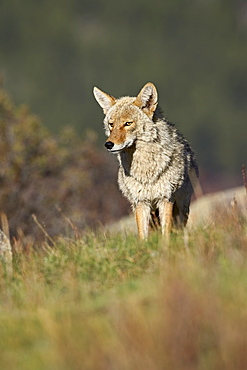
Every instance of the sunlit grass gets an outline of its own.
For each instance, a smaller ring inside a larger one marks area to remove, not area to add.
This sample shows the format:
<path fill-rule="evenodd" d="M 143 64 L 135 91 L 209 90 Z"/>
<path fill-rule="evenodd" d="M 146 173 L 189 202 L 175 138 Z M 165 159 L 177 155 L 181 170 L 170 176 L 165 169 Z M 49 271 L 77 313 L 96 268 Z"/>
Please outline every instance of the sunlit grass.
<path fill-rule="evenodd" d="M 53 248 L 41 252 L 36 248 L 15 252 L 12 277 L 8 275 L 4 265 L 0 264 L 0 364 L 2 369 L 163 369 L 247 369 L 247 289 L 247 225 L 245 216 L 226 209 L 217 211 L 210 224 L 187 232 L 174 233 L 167 249 L 158 234 L 153 234 L 147 242 L 139 242 L 135 235 L 108 235 L 102 231 L 98 233 L 89 232 L 76 239 L 58 239 Z"/>

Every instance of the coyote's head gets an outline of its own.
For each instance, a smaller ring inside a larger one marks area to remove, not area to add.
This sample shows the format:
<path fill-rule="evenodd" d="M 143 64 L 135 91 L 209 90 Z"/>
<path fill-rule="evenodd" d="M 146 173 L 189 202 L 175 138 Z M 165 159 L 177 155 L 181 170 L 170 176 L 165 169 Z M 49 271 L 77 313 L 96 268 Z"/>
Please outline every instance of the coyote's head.
<path fill-rule="evenodd" d="M 95 87 L 93 91 L 95 98 L 101 107 L 102 107 L 105 114 L 104 125 L 106 134 L 108 138 L 105 143 L 105 147 L 111 152 L 117 154 L 130 147 L 135 143 L 136 139 L 144 129 L 145 125 L 152 123 L 152 119 L 158 103 L 158 95 L 155 86 L 151 83 L 147 83 L 141 90 L 137 97 L 124 97 L 117 99 Z"/>

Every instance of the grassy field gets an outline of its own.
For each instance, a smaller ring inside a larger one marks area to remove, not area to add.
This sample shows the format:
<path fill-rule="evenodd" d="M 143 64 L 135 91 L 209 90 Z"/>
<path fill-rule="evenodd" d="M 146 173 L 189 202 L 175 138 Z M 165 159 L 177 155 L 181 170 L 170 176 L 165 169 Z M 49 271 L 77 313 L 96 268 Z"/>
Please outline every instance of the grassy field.
<path fill-rule="evenodd" d="M 182 233 L 173 234 L 169 248 L 164 245 L 158 234 L 153 234 L 146 243 L 138 241 L 135 235 L 107 235 L 104 231 L 85 233 L 78 238 L 58 239 L 52 249 L 29 248 L 16 250 L 13 262 L 13 272 L 11 276 L 6 273 L 6 266 L 1 262 L 0 267 L 0 369 L 32 370 L 41 369 L 53 370 L 74 369 L 108 369 L 112 370 L 137 369 L 247 369 L 247 229 L 246 214 L 241 214 L 235 209 L 221 207 L 216 210 L 209 225 Z"/>

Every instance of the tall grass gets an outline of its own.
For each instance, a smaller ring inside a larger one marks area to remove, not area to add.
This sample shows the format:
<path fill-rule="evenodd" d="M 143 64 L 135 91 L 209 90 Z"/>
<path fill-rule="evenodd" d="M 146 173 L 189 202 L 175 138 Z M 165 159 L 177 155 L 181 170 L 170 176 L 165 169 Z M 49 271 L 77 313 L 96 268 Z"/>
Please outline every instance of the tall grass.
<path fill-rule="evenodd" d="M 0 264 L 0 369 L 120 369 L 247 369 L 247 219 L 236 210 L 218 208 L 212 218 L 210 225 L 198 227 L 186 234 L 178 232 L 172 236 L 169 248 L 165 248 L 158 234 L 153 234 L 146 243 L 138 241 L 134 235 L 107 235 L 103 231 L 96 233 L 85 233 L 80 238 L 58 239 L 53 248 L 17 250 L 14 256 L 12 276 L 7 275 L 5 264 Z"/>

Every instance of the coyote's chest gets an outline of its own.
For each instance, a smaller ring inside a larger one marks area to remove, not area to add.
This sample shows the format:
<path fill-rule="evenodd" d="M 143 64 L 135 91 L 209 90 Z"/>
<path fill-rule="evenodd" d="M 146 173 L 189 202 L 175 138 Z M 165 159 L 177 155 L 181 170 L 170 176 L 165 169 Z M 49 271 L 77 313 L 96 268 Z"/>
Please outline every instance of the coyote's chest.
<path fill-rule="evenodd" d="M 140 201 L 154 202 L 158 199 L 166 198 L 170 198 L 174 189 L 174 185 L 171 180 L 172 156 L 167 154 L 162 148 L 147 148 L 144 150 L 129 151 L 120 155 L 120 166 L 118 178 L 119 186 L 124 195 L 128 198 L 131 203 L 136 203 Z"/>

